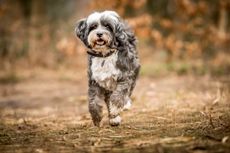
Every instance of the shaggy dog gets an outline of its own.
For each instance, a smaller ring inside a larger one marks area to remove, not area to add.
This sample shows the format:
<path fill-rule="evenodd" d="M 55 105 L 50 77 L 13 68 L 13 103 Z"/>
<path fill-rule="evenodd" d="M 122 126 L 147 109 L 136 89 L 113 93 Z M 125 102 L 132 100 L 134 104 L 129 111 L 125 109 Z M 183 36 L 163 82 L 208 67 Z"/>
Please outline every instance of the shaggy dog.
<path fill-rule="evenodd" d="M 125 109 L 129 109 L 131 105 L 131 101 L 130 97 L 134 87 L 139 72 L 140 66 L 137 54 L 136 47 L 136 39 L 133 33 L 130 29 L 119 16 L 116 12 L 112 11 L 105 11 L 103 12 L 97 12 L 93 13 L 86 18 L 80 20 L 77 23 L 75 31 L 77 36 L 78 36 L 88 49 L 88 75 L 89 79 L 88 83 L 89 87 L 88 91 L 89 103 L 89 111 L 91 115 L 93 122 L 95 126 L 99 126 L 102 119 L 102 110 L 103 102 L 105 102 L 108 110 L 109 118 L 109 122 L 111 126 L 115 126 L 119 125 L 121 121 L 120 112 Z"/>

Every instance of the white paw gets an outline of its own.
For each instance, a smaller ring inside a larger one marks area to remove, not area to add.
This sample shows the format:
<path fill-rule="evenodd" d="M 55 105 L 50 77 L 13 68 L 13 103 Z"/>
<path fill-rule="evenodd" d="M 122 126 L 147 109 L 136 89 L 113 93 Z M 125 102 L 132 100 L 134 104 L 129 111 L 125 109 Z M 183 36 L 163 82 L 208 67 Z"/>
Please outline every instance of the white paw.
<path fill-rule="evenodd" d="M 132 103 L 131 105 L 131 100 L 129 99 L 126 103 L 123 108 L 124 111 L 129 110 L 131 109 Z"/>
<path fill-rule="evenodd" d="M 118 126 L 121 122 L 121 117 L 120 116 L 116 116 L 116 117 L 109 120 L 110 125 L 113 126 Z"/>

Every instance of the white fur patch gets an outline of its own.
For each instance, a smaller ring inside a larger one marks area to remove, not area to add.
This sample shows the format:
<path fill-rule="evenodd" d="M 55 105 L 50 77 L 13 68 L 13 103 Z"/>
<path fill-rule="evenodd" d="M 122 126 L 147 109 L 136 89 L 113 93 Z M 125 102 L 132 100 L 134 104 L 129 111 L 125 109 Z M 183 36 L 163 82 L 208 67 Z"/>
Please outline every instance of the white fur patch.
<path fill-rule="evenodd" d="M 93 22 L 98 22 L 101 16 L 101 13 L 97 12 L 93 13 L 92 14 L 88 16 L 87 21 L 87 23 L 88 25 Z"/>
<path fill-rule="evenodd" d="M 119 15 L 115 12 L 113 11 L 105 11 L 103 12 L 95 12 L 88 16 L 87 21 L 87 23 L 88 25 L 93 22 L 99 22 L 100 18 L 103 16 L 105 16 L 112 19 L 116 22 L 118 22 Z"/>
<path fill-rule="evenodd" d="M 114 89 L 116 86 L 116 82 L 119 75 L 121 73 L 119 69 L 116 68 L 116 63 L 118 58 L 117 51 L 110 56 L 102 58 L 103 57 L 96 57 L 92 58 L 92 63 L 91 67 L 92 75 L 92 79 L 93 79 L 102 87 L 108 90 L 114 90 Z"/>
<path fill-rule="evenodd" d="M 123 108 L 123 110 L 130 110 L 132 105 L 132 102 L 130 98 L 128 97 L 126 97 L 126 103 Z"/>
<path fill-rule="evenodd" d="M 116 116 L 116 117 L 109 120 L 110 124 L 113 125 L 119 125 L 121 122 L 121 117 L 120 116 Z"/>

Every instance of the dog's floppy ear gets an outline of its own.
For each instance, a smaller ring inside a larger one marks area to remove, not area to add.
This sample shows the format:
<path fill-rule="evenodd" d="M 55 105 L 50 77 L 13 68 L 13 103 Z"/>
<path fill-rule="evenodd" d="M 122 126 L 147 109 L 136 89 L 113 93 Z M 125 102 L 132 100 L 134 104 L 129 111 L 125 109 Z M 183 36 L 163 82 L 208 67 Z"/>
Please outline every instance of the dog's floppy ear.
<path fill-rule="evenodd" d="M 87 25 L 86 24 L 86 19 L 85 18 L 80 20 L 79 20 L 76 25 L 75 29 L 75 33 L 77 37 L 79 37 L 84 43 L 85 34 Z"/>
<path fill-rule="evenodd" d="M 117 65 L 122 71 L 126 71 L 131 69 L 132 68 L 132 64 L 130 63 L 133 63 L 135 56 L 134 50 L 136 49 L 136 38 L 134 34 L 130 28 L 125 22 L 121 21 L 117 24 L 115 35 L 116 39 L 115 44 L 118 48 L 119 52 L 118 51 L 118 56 Z"/>
<path fill-rule="evenodd" d="M 128 24 L 122 21 L 121 22 L 120 21 L 116 27 L 116 30 L 115 35 L 117 43 L 118 41 L 119 46 L 127 46 L 129 44 L 133 45 L 134 46 L 135 46 L 136 40 L 136 39 L 134 35 L 134 34 L 131 29 L 128 25 Z"/>
<path fill-rule="evenodd" d="M 126 45 L 124 44 L 127 40 L 126 27 L 124 23 L 123 22 L 119 22 L 117 26 L 116 27 L 116 32 L 115 36 L 117 41 L 118 41 L 120 45 Z"/>

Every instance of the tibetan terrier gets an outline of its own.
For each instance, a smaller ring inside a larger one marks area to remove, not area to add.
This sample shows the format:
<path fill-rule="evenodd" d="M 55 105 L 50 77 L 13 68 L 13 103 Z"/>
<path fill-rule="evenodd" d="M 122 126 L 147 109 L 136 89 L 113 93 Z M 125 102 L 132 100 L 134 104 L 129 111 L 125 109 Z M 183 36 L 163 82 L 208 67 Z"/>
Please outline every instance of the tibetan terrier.
<path fill-rule="evenodd" d="M 135 85 L 136 80 L 139 72 L 140 66 L 138 57 L 136 49 L 136 39 L 133 33 L 128 26 L 119 16 L 116 12 L 112 11 L 105 11 L 103 12 L 96 12 L 91 14 L 86 18 L 82 19 L 78 21 L 75 30 L 76 34 L 85 45 L 88 49 L 88 75 L 89 79 L 88 83 L 89 89 L 88 88 L 89 109 L 93 122 L 95 126 L 99 126 L 102 119 L 102 107 L 104 102 L 105 102 L 108 110 L 109 122 L 111 126 L 118 126 L 121 122 L 120 112 L 125 109 L 129 109 L 131 105 L 131 101 L 130 97 Z"/>

